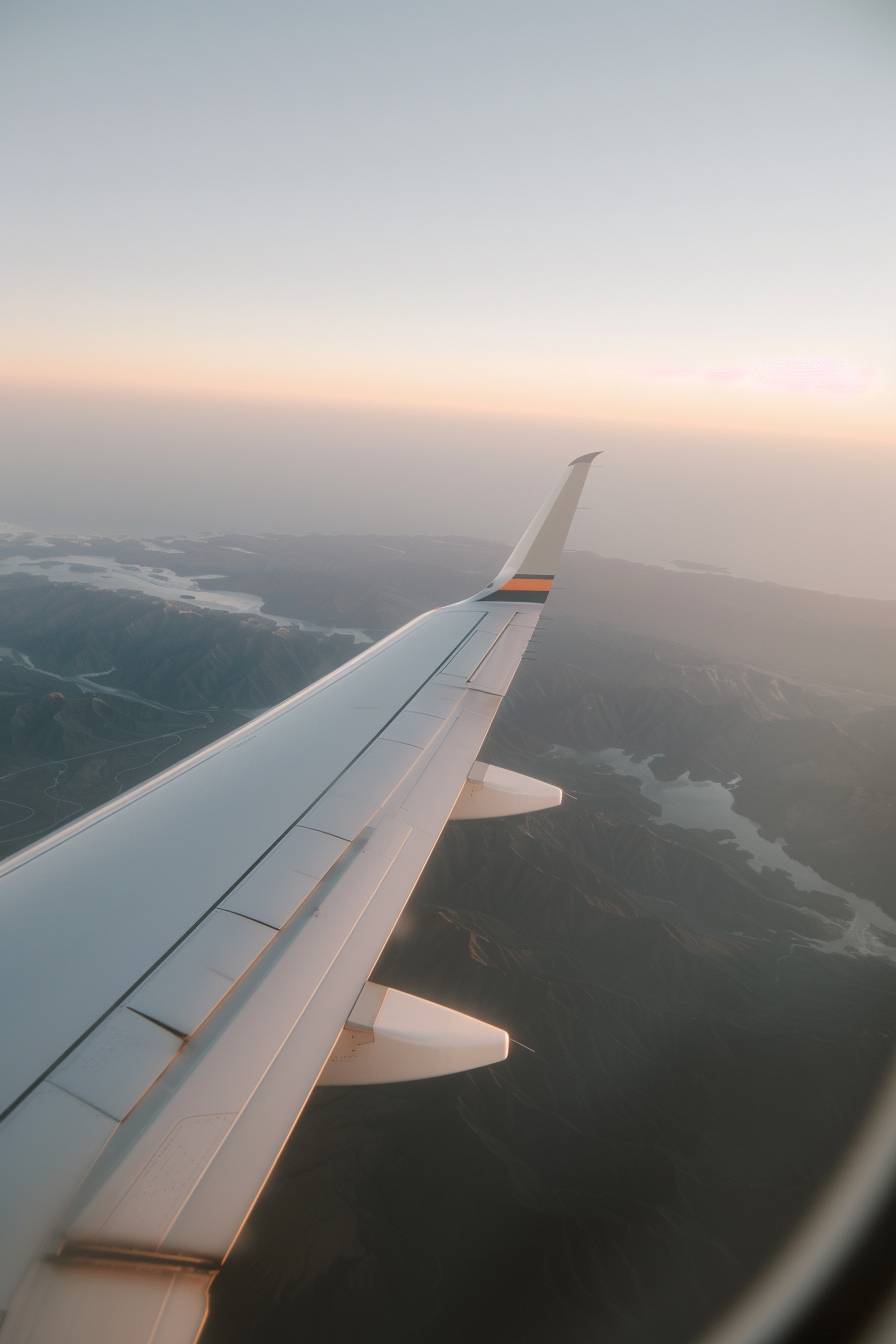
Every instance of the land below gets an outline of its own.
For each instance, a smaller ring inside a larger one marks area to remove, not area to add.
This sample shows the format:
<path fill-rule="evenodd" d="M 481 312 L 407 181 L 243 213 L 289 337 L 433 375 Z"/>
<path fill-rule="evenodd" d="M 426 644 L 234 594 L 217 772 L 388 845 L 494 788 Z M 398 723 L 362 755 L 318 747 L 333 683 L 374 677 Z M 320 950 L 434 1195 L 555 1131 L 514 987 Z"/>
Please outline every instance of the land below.
<path fill-rule="evenodd" d="M 320 1333 L 329 1339 L 446 1340 L 471 1330 L 493 1341 L 689 1341 L 766 1263 L 843 1153 L 892 1054 L 896 958 L 896 605 L 757 584 L 701 569 L 664 570 L 573 552 L 487 745 L 486 758 L 564 786 L 564 806 L 532 817 L 450 825 L 377 970 L 379 979 L 508 1026 L 516 1045 L 502 1067 L 414 1085 L 317 1092 L 215 1290 L 208 1338 L 215 1344 Z M 505 548 L 461 538 L 238 537 L 74 540 L 17 535 L 0 543 L 0 857 L 116 795 L 318 677 L 418 611 L 472 592 L 497 570 Z M 736 816 L 720 829 L 720 802 Z"/>

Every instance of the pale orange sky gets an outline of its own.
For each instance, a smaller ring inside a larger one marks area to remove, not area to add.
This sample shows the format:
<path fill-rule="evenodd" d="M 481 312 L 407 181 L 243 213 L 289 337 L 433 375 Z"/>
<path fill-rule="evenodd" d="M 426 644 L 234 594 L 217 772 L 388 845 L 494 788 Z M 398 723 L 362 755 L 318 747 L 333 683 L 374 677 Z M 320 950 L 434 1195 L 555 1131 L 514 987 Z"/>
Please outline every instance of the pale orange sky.
<path fill-rule="evenodd" d="M 109 393 L 136 391 L 161 394 L 184 393 L 213 399 L 376 406 L 532 418 L 575 423 L 711 431 L 721 435 L 758 434 L 830 444 L 861 443 L 896 453 L 896 399 L 882 381 L 827 362 L 757 362 L 747 365 L 669 366 L 588 378 L 574 370 L 552 383 L 533 369 L 530 377 L 471 369 L 464 378 L 456 371 L 376 365 L 293 371 L 248 361 L 182 357 L 176 362 L 143 363 L 114 352 L 87 360 L 74 353 L 53 363 L 12 354 L 0 366 L 0 388 Z"/>
<path fill-rule="evenodd" d="M 198 530 L 466 534 L 512 542 L 562 462 L 597 447 L 605 452 L 571 543 L 638 562 L 706 561 L 750 577 L 896 599 L 896 246 L 896 8 L 837 0 L 665 1 L 649 8 L 594 0 L 453 0 L 453 4 L 264 5 L 264 19 L 213 0 L 136 7 L 91 0 L 69 7 L 32 0 L 7 23 L 0 49 L 0 140 L 6 208 L 0 217 L 0 429 L 8 457 L 0 515 L 43 528 L 146 536 Z"/>
<path fill-rule="evenodd" d="M 350 5 L 339 13 L 272 2 L 262 24 L 213 3 L 112 8 L 90 0 L 70 11 L 36 2 L 10 22 L 0 54 L 5 210 L 0 251 L 0 375 L 8 385 L 199 392 L 218 396 L 456 409 L 611 424 L 705 429 L 896 446 L 896 253 L 891 240 L 896 208 L 896 24 L 870 6 L 800 0 L 728 6 L 720 24 L 717 0 L 668 0 L 644 27 L 637 8 L 562 0 L 549 8 L 528 0 L 418 7 Z"/>

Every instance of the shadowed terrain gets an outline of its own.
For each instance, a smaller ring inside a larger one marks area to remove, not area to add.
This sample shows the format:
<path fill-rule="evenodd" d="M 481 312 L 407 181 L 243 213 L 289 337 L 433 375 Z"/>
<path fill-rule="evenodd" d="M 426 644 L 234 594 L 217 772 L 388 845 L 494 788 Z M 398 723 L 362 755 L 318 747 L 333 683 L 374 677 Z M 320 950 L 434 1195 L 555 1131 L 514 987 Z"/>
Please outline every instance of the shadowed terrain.
<path fill-rule="evenodd" d="M 411 1085 L 318 1091 L 215 1288 L 207 1337 L 214 1344 L 311 1338 L 449 1341 L 464 1333 L 500 1340 L 684 1342 L 732 1299 L 773 1252 L 843 1152 L 892 1052 L 896 940 L 890 941 L 896 800 L 896 703 L 889 698 L 893 613 L 890 604 L 853 602 L 693 572 L 679 574 L 574 554 L 485 750 L 488 759 L 563 785 L 564 806 L 532 817 L 450 825 L 377 970 L 379 979 L 507 1026 L 515 1042 L 506 1065 Z M 5 852 L 167 765 L 352 655 L 353 638 L 237 614 L 14 572 L 0 580 L 0 794 Z M 220 590 L 263 595 L 270 610 L 332 629 L 359 626 L 377 634 L 428 604 L 461 596 L 493 571 L 500 549 L 474 543 L 358 538 L 350 547 L 286 538 L 197 541 L 195 556 L 164 558 L 180 574 L 217 572 Z M 783 867 L 758 867 L 732 833 L 708 827 L 697 810 L 686 826 L 672 824 L 634 778 L 612 767 L 609 747 L 649 766 L 657 788 L 685 777 L 729 790 L 733 806 L 819 881 L 799 891 Z M 872 910 L 872 937 L 857 934 L 859 909 Z M 115 543 L 120 564 L 141 544 Z M 253 560 L 225 545 L 263 552 Z"/>

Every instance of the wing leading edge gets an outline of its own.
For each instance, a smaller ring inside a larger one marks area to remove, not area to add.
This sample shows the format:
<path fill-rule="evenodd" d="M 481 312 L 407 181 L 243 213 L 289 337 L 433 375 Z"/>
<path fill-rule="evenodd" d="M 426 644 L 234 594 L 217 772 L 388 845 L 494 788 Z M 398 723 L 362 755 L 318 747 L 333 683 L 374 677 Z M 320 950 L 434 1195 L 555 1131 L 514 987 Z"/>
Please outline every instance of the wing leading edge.
<path fill-rule="evenodd" d="M 145 784 L 0 866 L 0 1003 L 9 1031 L 0 1054 L 0 1225 L 0 1311 L 8 1307 L 0 1344 L 113 1341 L 119 1344 L 190 1344 L 202 1330 L 209 1286 L 240 1232 L 315 1083 L 422 1077 L 497 1061 L 507 1054 L 507 1036 L 500 1029 L 368 981 L 370 975 L 447 821 L 532 810 L 559 802 L 559 790 L 477 761 L 478 753 L 538 622 L 594 453 L 573 462 L 492 583 L 469 599 L 419 617 L 326 678 Z"/>

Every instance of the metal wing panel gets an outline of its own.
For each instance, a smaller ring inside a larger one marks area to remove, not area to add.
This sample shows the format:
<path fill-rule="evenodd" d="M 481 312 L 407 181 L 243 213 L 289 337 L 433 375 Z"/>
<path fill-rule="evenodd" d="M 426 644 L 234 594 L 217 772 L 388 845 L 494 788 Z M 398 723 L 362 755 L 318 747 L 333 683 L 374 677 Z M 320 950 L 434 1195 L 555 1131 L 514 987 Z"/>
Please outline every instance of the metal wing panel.
<path fill-rule="evenodd" d="M 360 758 L 303 817 L 304 825 L 347 840 L 354 839 L 405 778 L 421 754 L 420 748 L 381 738 L 369 746 Z"/>
<path fill-rule="evenodd" d="M 161 1249 L 173 1222 L 305 1011 L 318 988 L 340 957 L 347 941 L 408 838 L 409 827 L 394 824 L 353 848 L 300 914 L 169 1069 L 162 1086 L 154 1091 L 116 1134 L 88 1182 L 69 1235 L 77 1242 L 136 1245 L 150 1251 Z M 350 1007 L 359 987 L 356 983 L 348 989 Z M 333 1039 L 343 1022 L 333 1023 Z"/>
<path fill-rule="evenodd" d="M 327 974 L 322 979 L 263 1080 L 171 1228 L 164 1247 L 222 1259 L 232 1246 L 321 1072 L 363 986 L 372 971 L 422 873 L 492 721 L 498 702 L 490 697 L 489 713 L 482 713 L 481 698 L 468 691 L 470 706 L 465 703 L 425 769 L 419 769 L 400 798 L 396 796 L 369 841 L 375 849 L 395 833 L 406 836 L 370 900 L 366 903 Z M 333 886 L 332 897 L 337 897 L 342 886 L 347 893 L 357 879 L 349 867 Z M 292 969 L 293 984 L 302 977 Z"/>
<path fill-rule="evenodd" d="M 84 1206 L 70 1228 L 74 1242 L 124 1244 L 150 1252 L 218 1259 L 226 1254 L 300 1113 L 356 999 L 402 911 L 464 783 L 498 704 L 492 697 L 491 714 L 460 712 L 428 763 L 415 774 L 352 857 L 349 853 L 283 936 L 273 963 L 258 968 L 238 992 L 225 1017 L 210 1023 L 207 1046 L 197 1037 L 195 1065 L 188 1046 L 169 1078 L 166 1103 L 135 1140 L 123 1127 L 96 1170 Z M 192 1144 L 191 1115 L 200 1097 L 222 1120 L 207 1147 L 200 1132 L 196 1161 L 185 1162 L 184 1149 Z M 168 1147 L 171 1134 L 180 1136 L 173 1150 Z M 141 1116 L 133 1116 L 133 1129 L 140 1129 Z M 155 1192 L 166 1193 L 162 1206 Z"/>
<path fill-rule="evenodd" d="M 496 607 L 495 582 L 475 598 L 420 618 L 307 691 L 0 869 L 0 932 L 8 967 L 0 966 L 0 1011 L 14 1003 L 24 1027 L 0 1072 L 9 1096 L 55 1052 L 59 1087 L 44 1081 L 0 1126 L 0 1199 L 31 1199 L 24 1243 L 4 1248 L 5 1300 L 28 1259 L 55 1243 L 60 1255 L 24 1281 L 2 1333 L 3 1343 L 55 1344 L 53 1321 L 121 1321 L 120 1344 L 189 1344 L 202 1326 L 204 1297 L 216 1264 L 227 1254 L 308 1097 L 453 808 L 538 618 L 527 589 L 503 584 Z M 585 475 L 579 461 L 525 540 L 545 560 L 559 548 Z M 105 1054 L 99 1020 L 131 1026 L 125 1012 L 167 1039 L 157 1061 L 149 1039 L 128 1059 L 119 1039 Z M 186 1041 L 168 1058 L 170 1027 L 160 1013 L 175 1019 Z M 37 988 L 20 967 L 43 961 L 49 978 Z M 136 1263 L 156 1286 L 142 1293 L 131 1284 Z M 60 1090 L 66 1071 L 81 1099 Z M 41 1156 L 55 1143 L 54 1162 L 42 1171 Z M 157 1066 L 164 1074 L 137 1099 Z M 69 1135 L 61 1108 L 75 1108 Z M 95 1339 L 76 1324 L 72 1340 Z M 18 1152 L 23 1172 L 9 1174 Z M 75 1202 L 65 1207 L 86 1172 Z"/>
<path fill-rule="evenodd" d="M 50 1082 L 116 1121 L 123 1119 L 176 1055 L 182 1043 L 178 1034 L 122 1006 L 114 1012 L 72 1052 L 50 1076 Z"/>
<path fill-rule="evenodd" d="M 223 903 L 221 909 L 230 910 L 280 929 L 289 921 L 348 847 L 347 840 L 298 825 L 241 881 Z"/>
<path fill-rule="evenodd" d="M 470 685 L 482 691 L 502 696 L 506 693 L 532 636 L 532 627 L 518 622 L 514 619 L 495 643 L 470 678 Z"/>
<path fill-rule="evenodd" d="M 30 1344 L 49 1340 L 56 1344 L 99 1344 L 100 1340 L 114 1344 L 184 1344 L 194 1339 L 201 1329 L 208 1311 L 207 1297 L 210 1274 L 176 1269 L 162 1269 L 117 1267 L 111 1274 L 106 1264 L 86 1262 L 46 1264 L 37 1266 L 29 1294 L 7 1322 L 7 1331 Z"/>
<path fill-rule="evenodd" d="M 0 1042 L 0 1108 L 7 1108 L 145 975 L 311 807 L 479 623 L 480 613 L 456 609 L 429 614 L 328 680 L 155 780 L 51 840 L 13 859 L 0 870 L 0 1015 L 19 1026 Z"/>
<path fill-rule="evenodd" d="M 56 1225 L 59 1208 L 72 1199 L 85 1171 L 89 1169 L 116 1128 L 116 1120 L 46 1081 L 25 1100 L 4 1124 L 0 1166 L 5 1214 L 0 1220 L 0 1301 L 5 1307 L 18 1280 L 46 1238 L 48 1229 Z"/>
<path fill-rule="evenodd" d="M 216 909 L 194 931 L 128 999 L 128 1009 L 164 1026 L 185 1038 L 192 1035 L 221 1001 L 232 986 L 250 967 L 277 933 L 275 927 L 238 913 Z"/>

